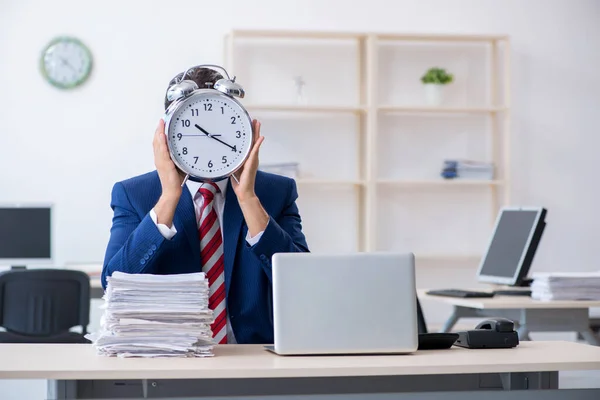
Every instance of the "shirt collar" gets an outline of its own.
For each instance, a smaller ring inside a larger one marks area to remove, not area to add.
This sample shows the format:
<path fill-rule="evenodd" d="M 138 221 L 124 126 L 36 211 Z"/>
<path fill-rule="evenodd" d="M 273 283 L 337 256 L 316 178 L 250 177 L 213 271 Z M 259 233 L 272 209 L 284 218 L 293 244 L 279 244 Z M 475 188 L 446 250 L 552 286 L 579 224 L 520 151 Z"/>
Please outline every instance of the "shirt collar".
<path fill-rule="evenodd" d="M 187 179 L 186 184 L 193 198 L 198 191 L 205 183 L 193 181 L 192 180 L 188 180 Z M 219 187 L 220 193 L 217 195 L 222 195 L 224 196 L 226 192 L 228 182 L 227 178 L 218 181 L 214 183 Z"/>

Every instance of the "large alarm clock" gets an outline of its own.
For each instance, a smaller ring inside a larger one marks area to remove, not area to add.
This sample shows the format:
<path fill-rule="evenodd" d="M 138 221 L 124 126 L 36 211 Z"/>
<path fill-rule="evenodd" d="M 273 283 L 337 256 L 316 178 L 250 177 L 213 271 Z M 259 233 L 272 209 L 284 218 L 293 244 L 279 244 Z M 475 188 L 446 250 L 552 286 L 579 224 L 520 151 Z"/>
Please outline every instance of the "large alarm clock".
<path fill-rule="evenodd" d="M 186 179 L 202 182 L 217 181 L 230 176 L 240 169 L 249 155 L 253 142 L 252 121 L 247 111 L 236 98 L 243 98 L 245 93 L 243 88 L 230 77 L 224 68 L 214 65 L 200 65 L 192 68 L 209 68 L 217 70 L 224 78 L 219 80 L 210 88 L 199 88 L 194 81 L 185 79 L 187 71 L 182 75 L 181 80 L 167 89 L 167 99 L 173 101 L 166 111 L 164 118 L 168 146 L 172 160 L 179 169 L 186 175 Z"/>

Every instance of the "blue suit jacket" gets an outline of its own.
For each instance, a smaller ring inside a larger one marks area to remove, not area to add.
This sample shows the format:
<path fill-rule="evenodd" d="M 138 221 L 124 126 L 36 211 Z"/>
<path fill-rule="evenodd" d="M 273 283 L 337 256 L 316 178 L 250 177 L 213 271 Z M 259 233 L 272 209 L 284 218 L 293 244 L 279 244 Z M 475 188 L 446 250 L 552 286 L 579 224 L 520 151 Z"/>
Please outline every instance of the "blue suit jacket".
<path fill-rule="evenodd" d="M 255 184 L 255 192 L 271 218 L 259 242 L 251 247 L 245 240 L 247 229 L 237 198 L 230 184 L 228 184 L 223 218 L 224 262 L 227 308 L 233 330 L 238 343 L 273 343 L 272 292 L 271 256 L 279 252 L 308 252 L 308 247 L 301 229 L 301 219 L 296 205 L 297 191 L 295 182 L 288 178 L 258 171 Z M 117 271 L 133 273 L 170 274 L 200 272 L 201 268 L 200 252 L 195 213 L 191 195 L 185 185 L 173 221 L 178 233 L 170 240 L 166 240 L 157 229 L 149 214 L 161 195 L 161 185 L 158 175 L 155 171 L 114 184 L 111 205 L 114 212 L 109 242 L 106 251 L 102 275 L 102 284 L 106 288 L 106 277 Z"/>

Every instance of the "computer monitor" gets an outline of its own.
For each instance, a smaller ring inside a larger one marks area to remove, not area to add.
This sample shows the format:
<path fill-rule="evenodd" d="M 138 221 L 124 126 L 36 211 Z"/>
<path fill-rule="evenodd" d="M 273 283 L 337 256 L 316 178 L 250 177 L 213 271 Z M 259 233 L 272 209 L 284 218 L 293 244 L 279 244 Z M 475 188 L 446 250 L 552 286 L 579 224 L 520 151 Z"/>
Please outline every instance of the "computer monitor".
<path fill-rule="evenodd" d="M 19 267 L 27 266 L 33 264 L 49 264 L 52 260 L 52 207 L 48 205 L 0 205 L 0 265 Z"/>
<path fill-rule="evenodd" d="M 518 207 L 503 207 L 497 217 L 493 233 L 486 251 L 481 261 L 477 274 L 479 282 L 483 282 L 518 286 L 522 286 L 528 273 L 545 227 L 546 209 L 541 207 L 522 208 Z"/>

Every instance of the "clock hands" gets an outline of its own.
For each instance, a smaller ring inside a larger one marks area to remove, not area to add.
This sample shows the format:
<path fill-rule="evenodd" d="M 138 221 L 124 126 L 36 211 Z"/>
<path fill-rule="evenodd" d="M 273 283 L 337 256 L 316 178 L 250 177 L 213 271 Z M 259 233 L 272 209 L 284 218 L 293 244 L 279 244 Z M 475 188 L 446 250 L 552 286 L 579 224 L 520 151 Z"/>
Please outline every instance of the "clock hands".
<path fill-rule="evenodd" d="M 217 136 L 222 136 L 220 135 L 212 135 L 197 124 L 195 124 L 195 127 L 204 133 L 206 136 L 211 138 L 225 145 L 234 151 L 238 151 L 237 150 L 236 146 L 232 146 L 225 142 L 217 138 Z"/>
<path fill-rule="evenodd" d="M 210 137 L 210 134 L 205 130 L 197 124 L 195 124 L 195 127 L 204 133 L 205 135 Z"/>
<path fill-rule="evenodd" d="M 75 68 L 65 59 L 61 57 L 60 56 L 60 60 L 62 64 L 68 67 L 72 70 L 75 71 Z"/>

